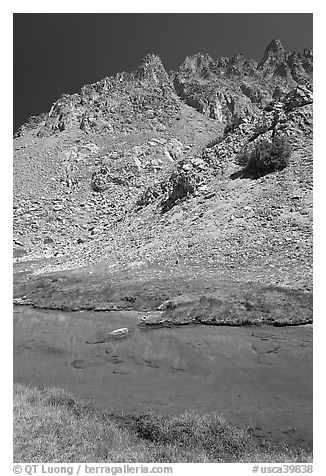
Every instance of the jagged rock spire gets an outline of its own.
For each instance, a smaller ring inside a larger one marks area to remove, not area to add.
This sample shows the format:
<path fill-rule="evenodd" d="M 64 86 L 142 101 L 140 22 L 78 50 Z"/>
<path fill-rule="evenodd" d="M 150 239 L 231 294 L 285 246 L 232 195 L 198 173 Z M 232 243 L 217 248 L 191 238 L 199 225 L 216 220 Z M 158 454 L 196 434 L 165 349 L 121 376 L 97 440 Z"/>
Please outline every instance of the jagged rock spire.
<path fill-rule="evenodd" d="M 233 64 L 238 62 L 238 61 L 243 59 L 243 57 L 242 53 L 238 52 L 236 52 L 232 57 L 229 62 Z"/>
<path fill-rule="evenodd" d="M 275 54 L 284 53 L 284 49 L 282 44 L 280 40 L 277 37 L 270 42 L 265 51 L 265 54 L 269 54 L 271 53 Z"/>
<path fill-rule="evenodd" d="M 269 44 L 265 50 L 264 54 L 261 60 L 258 65 L 258 69 L 269 69 L 270 67 L 274 67 L 278 64 L 284 61 L 285 52 L 281 42 L 278 38 L 274 38 Z"/>
<path fill-rule="evenodd" d="M 197 53 L 197 54 L 187 57 L 180 67 L 178 71 L 179 74 L 192 75 L 205 78 L 209 77 L 214 70 L 215 70 L 217 66 L 213 59 L 208 54 L 204 53 Z"/>
<path fill-rule="evenodd" d="M 147 54 L 143 59 L 140 65 L 134 74 L 135 79 L 154 81 L 156 83 L 169 82 L 169 78 L 167 73 L 159 56 L 155 54 Z"/>
<path fill-rule="evenodd" d="M 196 54 L 186 58 L 184 62 L 184 64 L 197 68 L 208 67 L 214 67 L 215 63 L 211 57 L 206 53 L 198 53 Z"/>

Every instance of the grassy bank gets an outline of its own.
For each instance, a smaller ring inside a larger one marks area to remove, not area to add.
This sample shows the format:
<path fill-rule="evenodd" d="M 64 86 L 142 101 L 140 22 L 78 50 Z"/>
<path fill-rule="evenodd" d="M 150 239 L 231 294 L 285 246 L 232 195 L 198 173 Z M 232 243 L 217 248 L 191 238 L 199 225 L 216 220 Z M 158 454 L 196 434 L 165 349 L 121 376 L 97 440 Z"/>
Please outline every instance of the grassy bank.
<path fill-rule="evenodd" d="M 169 325 L 179 325 L 197 323 L 216 325 L 245 325 L 250 324 L 293 325 L 312 323 L 313 315 L 313 300 L 312 292 L 259 283 L 228 280 L 222 281 L 219 275 L 208 276 L 204 273 L 200 275 L 185 274 L 159 278 L 146 273 L 140 276 L 131 272 L 124 274 L 106 274 L 103 269 L 95 269 L 92 275 L 83 270 L 43 275 L 20 281 L 15 284 L 14 293 L 17 303 L 31 304 L 39 308 L 56 309 L 65 311 L 88 310 L 102 311 L 107 310 L 131 310 L 148 312 L 164 308 L 162 318 Z"/>
<path fill-rule="evenodd" d="M 312 462 L 312 455 L 309 450 L 289 448 L 282 443 L 274 444 L 254 438 L 248 431 L 231 426 L 214 413 L 203 415 L 188 413 L 173 417 L 162 416 L 151 413 L 126 417 L 116 416 L 95 408 L 92 404 L 81 402 L 61 389 L 47 389 L 39 390 L 15 384 L 14 389 L 14 462 L 178 462 Z"/>

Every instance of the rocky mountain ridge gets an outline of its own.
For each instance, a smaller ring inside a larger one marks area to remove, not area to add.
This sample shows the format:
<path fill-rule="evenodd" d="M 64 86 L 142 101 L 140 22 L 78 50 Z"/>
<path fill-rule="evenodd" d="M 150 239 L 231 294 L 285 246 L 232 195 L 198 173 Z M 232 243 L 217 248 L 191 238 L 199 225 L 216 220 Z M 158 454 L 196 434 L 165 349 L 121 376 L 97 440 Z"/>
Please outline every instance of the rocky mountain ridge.
<path fill-rule="evenodd" d="M 160 58 L 153 54 L 147 54 L 136 71 L 129 73 L 119 73 L 115 76 L 105 78 L 93 84 L 84 86 L 79 93 L 70 95 L 64 94 L 54 103 L 49 113 L 39 117 L 40 124 L 37 133 L 39 138 L 69 129 L 78 128 L 87 133 L 93 132 L 102 133 L 122 131 L 129 133 L 136 128 L 162 131 L 178 112 L 179 98 L 200 112 L 221 123 L 225 126 L 235 126 L 245 117 L 254 115 L 275 97 L 285 93 L 298 84 L 312 90 L 312 52 L 306 48 L 302 53 L 285 51 L 279 39 L 274 39 L 267 47 L 264 54 L 258 63 L 254 60 L 245 58 L 239 52 L 231 58 L 224 57 L 215 61 L 207 54 L 196 54 L 186 59 L 176 72 L 167 73 Z M 27 127 L 22 126 L 17 135 L 23 134 Z"/>
<path fill-rule="evenodd" d="M 285 52 L 279 39 L 275 39 L 268 45 L 262 58 L 258 63 L 252 59 L 246 59 L 239 52 L 231 58 L 222 58 L 215 61 L 208 55 L 198 54 L 186 59 L 173 77 L 175 89 L 180 97 L 200 112 L 206 114 L 230 127 L 238 126 L 246 118 L 254 116 L 273 99 L 297 85 L 304 86 L 308 89 L 312 89 L 312 51 L 305 49 L 303 53 Z"/>
<path fill-rule="evenodd" d="M 311 291 L 312 257 L 312 53 L 308 50 L 298 53 L 285 52 L 279 40 L 272 40 L 259 62 L 245 59 L 242 55 L 214 60 L 204 53 L 187 58 L 176 72 L 167 73 L 157 55 L 147 55 L 136 72 L 118 74 L 84 87 L 79 94 L 65 95 L 55 102 L 49 113 L 20 128 L 14 143 L 14 249 L 18 281 L 27 274 L 74 273 L 79 269 L 88 269 L 102 280 L 147 283 L 162 280 L 198 282 L 202 291 L 215 288 L 219 280 L 244 281 Z M 237 157 L 245 150 L 252 150 L 263 141 L 271 142 L 275 136 L 286 139 L 292 150 L 289 167 L 255 179 L 245 178 Z M 184 292 L 176 287 L 166 298 Z"/>

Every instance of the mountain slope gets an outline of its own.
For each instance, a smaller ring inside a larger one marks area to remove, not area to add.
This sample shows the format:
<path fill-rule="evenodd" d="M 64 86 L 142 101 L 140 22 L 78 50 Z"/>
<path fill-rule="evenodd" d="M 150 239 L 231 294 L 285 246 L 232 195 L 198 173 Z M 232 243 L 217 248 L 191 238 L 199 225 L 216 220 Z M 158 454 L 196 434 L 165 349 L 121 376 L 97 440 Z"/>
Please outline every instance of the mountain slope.
<path fill-rule="evenodd" d="M 303 53 L 285 52 L 279 40 L 272 40 L 259 62 L 245 59 L 242 55 L 214 60 L 204 53 L 186 59 L 177 71 L 168 74 L 157 56 L 147 55 L 136 72 L 119 74 L 83 88 L 80 93 L 60 98 L 47 114 L 22 127 L 15 138 L 14 175 L 14 240 L 18 288 L 15 296 L 34 295 L 34 302 L 45 306 L 48 298 L 40 297 L 31 283 L 45 292 L 48 272 L 59 272 L 59 278 L 51 288 L 52 305 L 59 305 L 65 295 L 71 298 L 71 283 L 81 280 L 80 306 L 89 304 L 92 292 L 102 286 L 104 307 L 115 301 L 106 286 L 112 282 L 120 297 L 126 285 L 132 294 L 142 295 L 150 308 L 158 306 L 167 298 L 186 293 L 193 295 L 216 293 L 223 283 L 235 283 L 232 288 L 250 281 L 255 286 L 274 286 L 292 288 L 304 293 L 311 292 L 312 249 L 312 52 L 306 49 Z M 239 164 L 239 154 L 275 137 L 286 138 L 292 149 L 289 167 L 254 179 L 246 178 Z M 22 271 L 41 275 L 25 284 L 25 275 Z M 310 310 L 303 320 L 310 318 Z"/>

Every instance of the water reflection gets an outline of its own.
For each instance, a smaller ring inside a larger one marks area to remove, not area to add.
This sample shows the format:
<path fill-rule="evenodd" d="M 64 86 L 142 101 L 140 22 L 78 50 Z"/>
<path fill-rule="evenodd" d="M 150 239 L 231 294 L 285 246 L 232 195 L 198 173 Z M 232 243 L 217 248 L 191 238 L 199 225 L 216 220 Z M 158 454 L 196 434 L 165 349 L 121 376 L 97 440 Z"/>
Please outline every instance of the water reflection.
<path fill-rule="evenodd" d="M 94 358 L 99 359 L 99 365 L 103 361 L 110 361 L 110 356 L 120 356 L 121 364 L 130 361 L 129 365 L 145 366 L 162 369 L 170 369 L 176 371 L 188 371 L 193 374 L 212 373 L 214 368 L 214 358 L 201 351 L 201 332 L 198 333 L 198 343 L 184 339 L 184 332 L 180 332 L 180 329 L 154 329 L 150 331 L 144 330 L 137 325 L 138 321 L 135 315 L 129 316 L 127 312 L 122 316 L 118 313 L 70 313 L 43 311 L 23 307 L 22 312 L 14 313 L 14 343 L 21 346 L 23 341 L 33 345 L 34 349 L 43 350 L 45 354 L 52 354 L 54 348 L 63 352 L 70 359 Z M 130 330 L 126 338 L 109 338 L 108 333 L 112 330 L 126 325 Z M 42 355 L 44 359 L 53 358 L 49 355 Z"/>
<path fill-rule="evenodd" d="M 312 432 L 311 418 L 312 398 L 312 329 L 308 327 L 280 328 L 240 328 L 202 326 L 145 330 L 138 326 L 140 313 L 132 312 L 78 312 L 70 313 L 40 310 L 18 305 L 14 311 L 14 380 L 33 385 L 47 385 L 65 388 L 83 398 L 94 398 L 97 403 L 113 410 L 132 412 L 151 408 L 158 411 L 177 412 L 186 410 L 217 411 L 235 421 L 258 421 L 272 428 L 294 426 L 306 432 Z M 129 329 L 128 337 L 110 340 L 108 333 L 123 326 Z"/>

